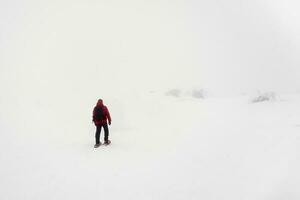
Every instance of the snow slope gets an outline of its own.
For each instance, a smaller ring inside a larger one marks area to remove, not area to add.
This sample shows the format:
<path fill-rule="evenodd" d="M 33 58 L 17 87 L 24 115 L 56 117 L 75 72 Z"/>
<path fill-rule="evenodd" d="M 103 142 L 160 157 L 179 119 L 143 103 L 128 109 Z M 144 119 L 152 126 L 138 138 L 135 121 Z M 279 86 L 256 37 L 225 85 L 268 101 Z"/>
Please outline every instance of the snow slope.
<path fill-rule="evenodd" d="M 103 99 L 111 111 L 113 122 L 110 129 L 112 146 L 93 149 L 95 128 L 91 122 L 91 112 L 93 105 L 86 102 L 78 106 L 78 111 L 66 112 L 53 108 L 47 109 L 42 105 L 28 106 L 21 115 L 34 116 L 15 121 L 8 121 L 15 118 L 12 114 L 7 120 L 1 114 L 0 177 L 1 188 L 0 199 L 5 200 L 23 199 L 27 200 L 78 199 L 174 199 L 207 199 L 237 200 L 284 199 L 295 200 L 300 198 L 299 185 L 300 123 L 299 119 L 300 109 L 300 95 L 283 95 L 279 101 L 256 103 L 250 103 L 247 96 L 199 99 L 188 97 L 170 97 L 158 92 L 145 93 L 139 92 L 122 99 L 114 98 Z"/>

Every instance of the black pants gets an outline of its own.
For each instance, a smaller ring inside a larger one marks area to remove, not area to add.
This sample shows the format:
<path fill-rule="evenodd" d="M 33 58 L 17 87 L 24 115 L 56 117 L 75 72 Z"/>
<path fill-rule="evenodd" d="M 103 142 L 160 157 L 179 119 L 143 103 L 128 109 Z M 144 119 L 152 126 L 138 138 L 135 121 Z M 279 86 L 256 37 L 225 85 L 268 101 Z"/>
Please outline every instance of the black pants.
<path fill-rule="evenodd" d="M 108 125 L 106 124 L 102 125 L 97 125 L 96 128 L 96 135 L 95 133 L 96 144 L 100 144 L 100 137 L 101 129 L 103 126 L 104 130 L 104 135 L 105 133 L 104 137 L 104 141 L 107 142 L 108 140 L 109 132 Z"/>

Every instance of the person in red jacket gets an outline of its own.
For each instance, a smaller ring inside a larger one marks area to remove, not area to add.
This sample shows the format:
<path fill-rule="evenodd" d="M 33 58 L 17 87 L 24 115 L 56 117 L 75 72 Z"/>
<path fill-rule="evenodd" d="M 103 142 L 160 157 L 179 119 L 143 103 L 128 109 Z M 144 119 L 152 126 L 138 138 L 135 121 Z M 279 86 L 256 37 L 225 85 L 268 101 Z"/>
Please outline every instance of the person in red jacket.
<path fill-rule="evenodd" d="M 95 137 L 96 141 L 95 148 L 100 146 L 101 145 L 100 138 L 101 129 L 103 126 L 105 134 L 104 139 L 104 144 L 108 145 L 109 143 L 110 145 L 110 140 L 108 139 L 109 135 L 109 132 L 108 125 L 111 125 L 111 119 L 109 111 L 107 107 L 103 104 L 103 100 L 101 99 L 99 99 L 96 106 L 94 107 L 93 114 L 93 121 L 96 127 L 96 132 Z M 108 120 L 108 124 L 106 123 Z"/>

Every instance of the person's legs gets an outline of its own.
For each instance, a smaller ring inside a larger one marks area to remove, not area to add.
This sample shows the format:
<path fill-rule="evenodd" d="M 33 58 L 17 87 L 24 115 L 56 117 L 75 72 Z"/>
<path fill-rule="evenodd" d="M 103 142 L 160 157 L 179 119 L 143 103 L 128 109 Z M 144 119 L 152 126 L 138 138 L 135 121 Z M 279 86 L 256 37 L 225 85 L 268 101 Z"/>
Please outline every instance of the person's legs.
<path fill-rule="evenodd" d="M 105 134 L 104 139 L 105 142 L 108 142 L 109 132 L 108 126 L 109 125 L 105 124 L 103 126 Z"/>
<path fill-rule="evenodd" d="M 100 144 L 100 140 L 101 126 L 97 125 L 96 128 L 96 135 L 95 133 L 96 144 Z"/>

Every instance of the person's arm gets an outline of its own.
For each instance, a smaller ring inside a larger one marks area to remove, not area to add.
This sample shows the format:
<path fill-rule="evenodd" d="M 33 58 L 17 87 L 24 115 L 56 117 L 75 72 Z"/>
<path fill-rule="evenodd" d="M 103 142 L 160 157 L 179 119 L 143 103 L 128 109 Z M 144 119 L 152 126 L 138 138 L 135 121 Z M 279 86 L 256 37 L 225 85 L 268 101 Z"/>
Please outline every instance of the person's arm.
<path fill-rule="evenodd" d="M 106 110 L 107 118 L 110 126 L 111 122 L 111 117 L 108 109 L 107 108 L 106 106 Z"/>
<path fill-rule="evenodd" d="M 94 123 L 95 119 L 95 107 L 93 110 L 92 120 Z"/>

